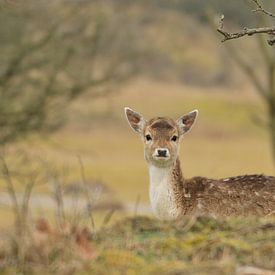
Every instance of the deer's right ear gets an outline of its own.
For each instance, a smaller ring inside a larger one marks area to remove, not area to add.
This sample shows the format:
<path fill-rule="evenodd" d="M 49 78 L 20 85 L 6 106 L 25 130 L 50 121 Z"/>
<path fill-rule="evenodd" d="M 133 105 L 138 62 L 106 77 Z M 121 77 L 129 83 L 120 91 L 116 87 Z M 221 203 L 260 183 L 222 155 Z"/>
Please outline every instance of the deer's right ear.
<path fill-rule="evenodd" d="M 143 132 L 144 124 L 145 126 L 145 121 L 143 117 L 138 113 L 127 107 L 124 108 L 126 117 L 132 129 L 137 132 L 141 134 Z"/>

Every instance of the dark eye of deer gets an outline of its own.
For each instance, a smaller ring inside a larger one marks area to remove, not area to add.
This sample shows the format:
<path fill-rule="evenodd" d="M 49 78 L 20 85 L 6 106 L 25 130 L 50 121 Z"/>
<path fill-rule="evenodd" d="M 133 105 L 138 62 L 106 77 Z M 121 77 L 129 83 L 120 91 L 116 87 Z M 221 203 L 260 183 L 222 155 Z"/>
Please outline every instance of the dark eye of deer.
<path fill-rule="evenodd" d="M 176 142 L 178 137 L 174 135 L 171 139 L 171 140 L 175 142 L 175 140 Z"/>
<path fill-rule="evenodd" d="M 145 137 L 147 141 L 153 140 L 152 139 L 152 138 L 148 133 Z"/>

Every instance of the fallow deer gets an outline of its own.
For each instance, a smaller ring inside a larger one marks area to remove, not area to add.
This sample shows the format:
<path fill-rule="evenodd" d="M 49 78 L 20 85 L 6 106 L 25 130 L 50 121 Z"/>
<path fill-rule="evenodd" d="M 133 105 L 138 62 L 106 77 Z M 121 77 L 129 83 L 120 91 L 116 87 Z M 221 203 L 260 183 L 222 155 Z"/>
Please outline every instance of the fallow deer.
<path fill-rule="evenodd" d="M 172 220 L 187 215 L 204 215 L 216 218 L 220 217 L 253 215 L 260 216 L 275 215 L 275 177 L 262 175 L 248 175 L 232 177 L 221 179 L 212 179 L 201 177 L 196 177 L 189 179 L 185 179 L 182 174 L 179 157 L 179 147 L 182 136 L 190 130 L 194 123 L 198 114 L 197 109 L 182 116 L 176 121 L 170 118 L 162 117 L 153 118 L 149 120 L 145 120 L 143 116 L 129 108 L 125 108 L 126 117 L 132 129 L 139 133 L 144 143 L 145 158 L 148 163 L 149 168 L 150 188 L 150 200 L 153 212 L 159 219 L 166 220 Z"/>

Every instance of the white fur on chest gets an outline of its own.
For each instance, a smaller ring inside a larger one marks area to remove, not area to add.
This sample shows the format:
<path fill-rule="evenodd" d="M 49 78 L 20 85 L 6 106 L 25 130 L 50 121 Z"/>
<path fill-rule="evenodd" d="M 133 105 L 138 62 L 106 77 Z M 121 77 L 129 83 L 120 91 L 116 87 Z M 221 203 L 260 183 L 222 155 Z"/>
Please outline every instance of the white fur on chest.
<path fill-rule="evenodd" d="M 164 220 L 168 220 L 175 219 L 178 215 L 178 211 L 174 194 L 172 187 L 171 178 L 171 168 L 161 168 L 152 165 L 149 166 L 150 186 L 150 199 L 152 208 L 155 215 L 160 219 Z"/>

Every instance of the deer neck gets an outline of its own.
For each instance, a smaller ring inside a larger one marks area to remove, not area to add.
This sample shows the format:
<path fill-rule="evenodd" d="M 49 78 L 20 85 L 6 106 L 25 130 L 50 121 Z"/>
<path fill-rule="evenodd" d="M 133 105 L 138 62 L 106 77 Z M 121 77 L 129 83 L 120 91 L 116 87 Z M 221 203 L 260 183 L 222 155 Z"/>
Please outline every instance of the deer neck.
<path fill-rule="evenodd" d="M 154 213 L 158 218 L 166 220 L 172 220 L 177 218 L 182 212 L 182 208 L 183 186 L 184 182 L 180 165 L 179 158 L 171 166 L 167 167 L 157 167 L 153 165 L 149 165 L 150 189 L 150 199 L 152 208 Z"/>

